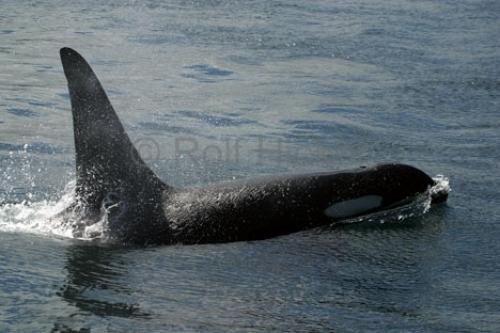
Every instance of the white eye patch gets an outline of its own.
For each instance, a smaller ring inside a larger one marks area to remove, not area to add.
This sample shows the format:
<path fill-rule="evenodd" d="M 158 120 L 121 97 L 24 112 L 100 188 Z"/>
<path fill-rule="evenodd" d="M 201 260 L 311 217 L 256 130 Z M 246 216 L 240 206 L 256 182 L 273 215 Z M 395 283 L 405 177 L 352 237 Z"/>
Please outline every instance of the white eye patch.
<path fill-rule="evenodd" d="M 361 214 L 362 213 L 378 207 L 381 205 L 383 198 L 377 195 L 367 195 L 358 198 L 337 202 L 328 207 L 324 212 L 328 216 L 334 218 L 344 218 Z"/>

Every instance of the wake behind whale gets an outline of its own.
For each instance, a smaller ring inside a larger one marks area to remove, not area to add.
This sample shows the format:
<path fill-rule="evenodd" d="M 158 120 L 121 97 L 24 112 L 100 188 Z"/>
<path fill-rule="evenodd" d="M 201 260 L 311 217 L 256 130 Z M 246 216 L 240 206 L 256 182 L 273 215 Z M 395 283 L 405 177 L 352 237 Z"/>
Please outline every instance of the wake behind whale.
<path fill-rule="evenodd" d="M 175 188 L 163 182 L 144 162 L 126 133 L 98 79 L 84 58 L 71 48 L 63 48 L 60 52 L 64 70 L 68 83 L 73 118 L 76 158 L 76 181 L 71 195 L 65 198 L 66 207 L 50 218 L 54 224 L 74 237 L 87 239 L 102 238 L 112 242 L 127 244 L 143 244 L 208 243 L 263 239 L 323 225 L 348 222 L 366 216 L 417 203 L 424 213 L 431 204 L 445 201 L 449 190 L 446 181 L 432 179 L 422 171 L 410 166 L 401 164 L 386 164 L 336 172 L 278 176 L 191 188 Z M 426 199 L 418 202 L 417 197 Z"/>

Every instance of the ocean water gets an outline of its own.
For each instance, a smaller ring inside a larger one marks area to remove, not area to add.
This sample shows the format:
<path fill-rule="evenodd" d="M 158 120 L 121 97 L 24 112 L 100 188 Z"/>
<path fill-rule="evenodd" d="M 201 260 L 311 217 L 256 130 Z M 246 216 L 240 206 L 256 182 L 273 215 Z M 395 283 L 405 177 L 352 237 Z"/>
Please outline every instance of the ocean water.
<path fill-rule="evenodd" d="M 500 175 L 500 44 L 499 1 L 386 1 L 372 0 L 332 1 L 107 1 L 2 1 L 0 8 L 0 332 L 500 332 Z M 146 161 L 167 182 L 180 186 L 282 173 L 327 171 L 385 162 L 402 162 L 417 166 L 433 176 L 440 174 L 448 178 L 452 189 L 448 202 L 416 217 L 402 216 L 387 222 L 383 217 L 344 226 L 330 226 L 267 240 L 210 245 L 122 248 L 71 238 L 69 232 L 48 222 L 48 218 L 69 200 L 74 172 L 74 152 L 70 105 L 58 50 L 65 45 L 76 49 L 90 61 L 133 141 Z"/>

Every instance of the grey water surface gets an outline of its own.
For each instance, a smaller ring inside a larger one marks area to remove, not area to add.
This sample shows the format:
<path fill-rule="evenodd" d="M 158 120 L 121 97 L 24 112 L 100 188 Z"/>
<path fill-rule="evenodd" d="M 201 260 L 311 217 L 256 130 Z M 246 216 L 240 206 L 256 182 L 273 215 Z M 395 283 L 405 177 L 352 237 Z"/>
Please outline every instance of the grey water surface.
<path fill-rule="evenodd" d="M 405 1 L 356 0 L 348 1 L 218 1 L 92 1 L 0 1 L 0 332 L 500 332 L 500 148 L 500 2 L 479 0 Z M 65 45 L 76 49 L 90 61 L 131 137 L 146 160 L 165 181 L 178 186 L 252 177 L 267 174 L 326 171 L 393 161 L 412 164 L 432 175 L 443 174 L 450 179 L 452 191 L 448 202 L 419 218 L 311 230 L 263 241 L 210 245 L 121 248 L 53 235 L 49 222 L 39 218 L 41 212 L 52 209 L 74 176 L 74 152 L 70 105 L 58 52 Z"/>

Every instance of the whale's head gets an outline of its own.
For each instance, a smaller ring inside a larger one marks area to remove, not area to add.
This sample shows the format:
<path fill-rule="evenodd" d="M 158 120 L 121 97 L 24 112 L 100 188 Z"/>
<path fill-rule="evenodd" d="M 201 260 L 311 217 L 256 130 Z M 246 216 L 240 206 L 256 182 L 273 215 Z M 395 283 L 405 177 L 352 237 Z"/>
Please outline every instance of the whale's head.
<path fill-rule="evenodd" d="M 356 170 L 326 175 L 319 181 L 328 189 L 324 196 L 334 198 L 326 203 L 327 207 L 324 212 L 327 216 L 337 219 L 342 219 L 388 209 L 405 205 L 415 200 L 422 195 L 430 195 L 432 204 L 446 201 L 448 193 L 447 188 L 441 188 L 438 183 L 424 172 L 412 166 L 392 163 L 360 168 Z"/>
<path fill-rule="evenodd" d="M 411 165 L 390 163 L 391 164 L 383 164 L 373 167 L 373 174 L 369 177 L 380 180 L 376 184 L 383 195 L 385 203 L 396 202 L 414 196 L 415 194 L 429 192 L 432 204 L 438 204 L 446 201 L 448 196 L 448 189 L 440 187 L 439 182 L 431 177 L 421 170 Z"/>

